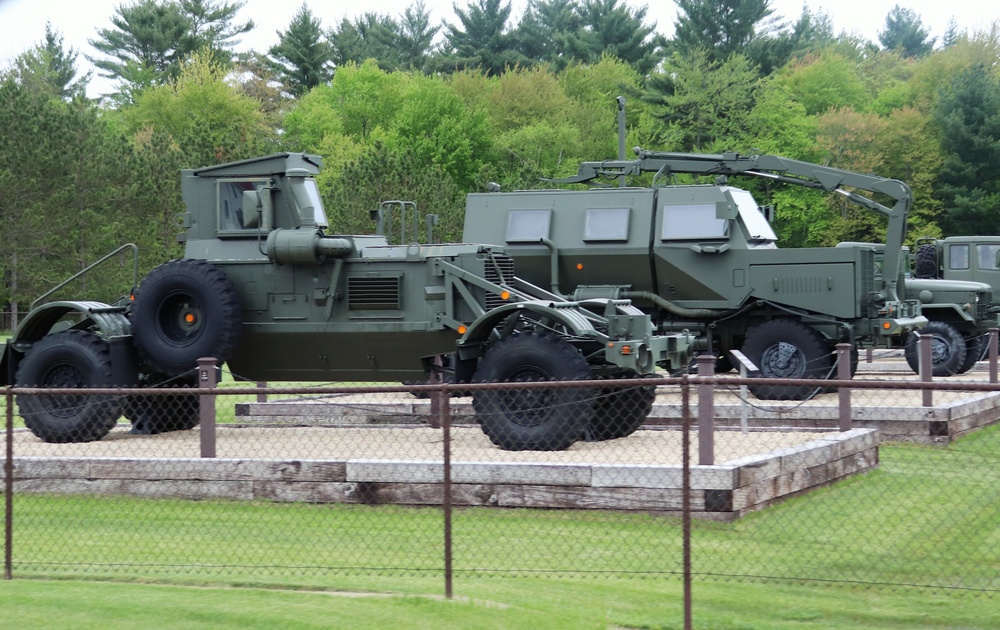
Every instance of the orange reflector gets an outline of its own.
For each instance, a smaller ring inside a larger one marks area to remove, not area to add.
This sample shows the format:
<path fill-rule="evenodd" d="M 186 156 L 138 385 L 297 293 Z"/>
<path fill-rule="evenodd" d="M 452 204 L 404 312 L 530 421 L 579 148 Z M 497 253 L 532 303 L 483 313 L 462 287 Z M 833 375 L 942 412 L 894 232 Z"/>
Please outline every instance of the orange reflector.
<path fill-rule="evenodd" d="M 135 299 L 135 298 L 134 294 L 130 294 L 129 299 L 130 301 L 134 301 Z"/>
<path fill-rule="evenodd" d="M 613 348 L 615 344 L 613 343 L 615 342 L 608 342 L 607 345 L 608 348 Z"/>
<path fill-rule="evenodd" d="M 184 318 L 186 323 L 190 324 L 194 322 L 195 321 L 195 317 L 193 314 L 189 313 L 184 316 Z"/>
<path fill-rule="evenodd" d="M 621 348 L 621 354 L 626 355 L 632 354 L 631 353 L 631 347 L 628 345 L 623 345 Z"/>
<path fill-rule="evenodd" d="M 510 293 L 507 291 L 503 291 L 500 293 L 500 297 L 504 300 L 508 300 L 510 297 Z"/>
<path fill-rule="evenodd" d="M 582 270 L 583 268 L 583 267 L 582 263 L 578 263 L 576 266 L 577 271 L 578 270 Z"/>
<path fill-rule="evenodd" d="M 891 323 L 889 322 L 883 322 L 882 327 L 887 330 L 891 328 Z"/>
<path fill-rule="evenodd" d="M 464 325 L 460 325 L 458 328 L 458 331 L 459 333 L 464 335 L 466 333 L 467 329 L 468 328 Z"/>

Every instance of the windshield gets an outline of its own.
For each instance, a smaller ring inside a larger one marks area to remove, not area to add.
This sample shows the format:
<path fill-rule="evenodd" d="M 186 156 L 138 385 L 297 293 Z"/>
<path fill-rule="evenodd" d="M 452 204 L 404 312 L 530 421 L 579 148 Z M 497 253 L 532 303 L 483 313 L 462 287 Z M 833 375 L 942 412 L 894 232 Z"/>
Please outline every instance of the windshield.
<path fill-rule="evenodd" d="M 313 210 L 314 219 L 317 225 L 324 228 L 328 227 L 329 223 L 321 200 L 317 184 L 314 179 L 305 179 L 305 190 Z"/>
<path fill-rule="evenodd" d="M 739 208 L 739 213 L 746 228 L 748 239 L 752 241 L 762 241 L 775 242 L 777 237 L 768 221 L 760 210 L 756 201 L 749 191 L 736 188 L 726 188 L 728 192 Z"/>

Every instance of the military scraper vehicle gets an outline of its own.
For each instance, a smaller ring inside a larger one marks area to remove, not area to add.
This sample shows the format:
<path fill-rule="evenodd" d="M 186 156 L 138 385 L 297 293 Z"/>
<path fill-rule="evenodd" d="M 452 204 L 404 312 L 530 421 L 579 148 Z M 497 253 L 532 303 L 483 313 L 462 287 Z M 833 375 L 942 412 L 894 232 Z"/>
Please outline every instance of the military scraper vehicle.
<path fill-rule="evenodd" d="M 690 330 L 697 335 L 697 351 L 715 354 L 720 369 L 728 369 L 730 351 L 739 350 L 759 368 L 759 376 L 775 378 L 828 378 L 834 375 L 836 343 L 853 345 L 852 370 L 856 369 L 858 347 L 903 347 L 911 333 L 929 323 L 917 298 L 906 296 L 902 253 L 912 192 L 903 182 L 767 155 L 661 153 L 636 148 L 637 159 L 583 163 L 575 176 L 552 181 L 559 184 L 589 184 L 586 190 L 554 189 L 470 194 L 467 199 L 464 241 L 495 240 L 517 262 L 519 276 L 572 299 L 629 299 L 654 317 L 659 332 Z M 758 177 L 841 194 L 849 201 L 888 217 L 887 241 L 878 252 L 871 246 L 781 249 L 766 215 L 773 209 L 760 206 L 749 191 L 730 185 L 728 178 L 738 176 Z M 762 384 L 749 388 L 760 399 L 802 399 L 820 389 Z M 670 176 L 681 173 L 716 176 L 712 184 L 672 184 Z M 624 186 L 628 177 L 654 173 L 649 187 Z M 890 208 L 858 190 L 888 198 Z M 879 273 L 877 263 L 896 272 Z M 976 290 L 964 295 L 975 303 Z"/>
<path fill-rule="evenodd" d="M 80 300 L 46 302 L 31 310 L 6 345 L 0 372 L 8 385 L 45 388 L 195 386 L 192 374 L 200 357 L 225 362 L 234 375 L 245 380 L 393 382 L 423 380 L 446 355 L 456 383 L 633 378 L 688 365 L 693 338 L 681 330 L 656 334 L 650 317 L 624 299 L 597 295 L 574 301 L 552 294 L 515 277 L 513 261 L 501 248 L 486 244 L 390 245 L 383 235 L 332 235 L 314 177 L 322 166 L 318 155 L 285 153 L 182 172 L 182 191 L 186 211 L 180 217 L 185 256 L 156 267 L 140 281 L 131 298 L 112 304 Z M 475 389 L 472 402 L 483 430 L 502 449 L 562 450 L 580 439 L 600 440 L 626 436 L 640 426 L 653 403 L 653 386 L 625 388 Z M 197 395 L 141 396 L 20 394 L 16 399 L 26 426 L 45 442 L 97 441 L 110 431 L 123 414 L 140 434 L 193 428 L 198 420 Z"/>

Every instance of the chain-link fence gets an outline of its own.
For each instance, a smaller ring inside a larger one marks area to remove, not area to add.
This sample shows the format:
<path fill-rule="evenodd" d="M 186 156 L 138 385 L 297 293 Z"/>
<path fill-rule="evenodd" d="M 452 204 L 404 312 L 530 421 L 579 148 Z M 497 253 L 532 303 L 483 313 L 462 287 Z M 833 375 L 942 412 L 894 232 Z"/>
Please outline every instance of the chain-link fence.
<path fill-rule="evenodd" d="M 316 387 L 249 383 L 206 362 L 192 375 L 133 390 L 6 389 L 5 562 L 6 577 L 86 575 L 96 578 L 224 580 L 230 583 L 362 588 L 396 586 L 450 593 L 465 580 L 491 576 L 612 577 L 624 579 L 782 581 L 864 584 L 993 594 L 1000 590 L 1000 428 L 1000 397 L 995 358 L 944 379 L 916 375 L 899 352 L 859 356 L 846 346 L 831 364 L 855 378 L 817 382 L 746 378 L 737 371 L 715 373 L 712 357 L 699 359 L 699 373 L 659 378 L 539 382 L 527 375 L 508 384 Z"/>

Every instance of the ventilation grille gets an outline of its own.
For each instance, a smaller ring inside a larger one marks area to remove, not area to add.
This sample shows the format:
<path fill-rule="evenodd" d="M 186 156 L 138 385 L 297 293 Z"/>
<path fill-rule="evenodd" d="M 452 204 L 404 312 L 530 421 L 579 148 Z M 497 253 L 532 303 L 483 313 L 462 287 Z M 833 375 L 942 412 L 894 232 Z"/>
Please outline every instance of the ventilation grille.
<path fill-rule="evenodd" d="M 350 277 L 347 280 L 348 304 L 349 310 L 400 310 L 400 277 Z"/>
<path fill-rule="evenodd" d="M 510 256 L 494 254 L 491 258 L 485 261 L 485 278 L 492 283 L 512 286 L 514 281 L 514 261 Z M 504 304 L 504 300 L 498 295 L 493 293 L 488 293 L 486 297 L 486 306 L 487 310 L 495 308 Z"/>

